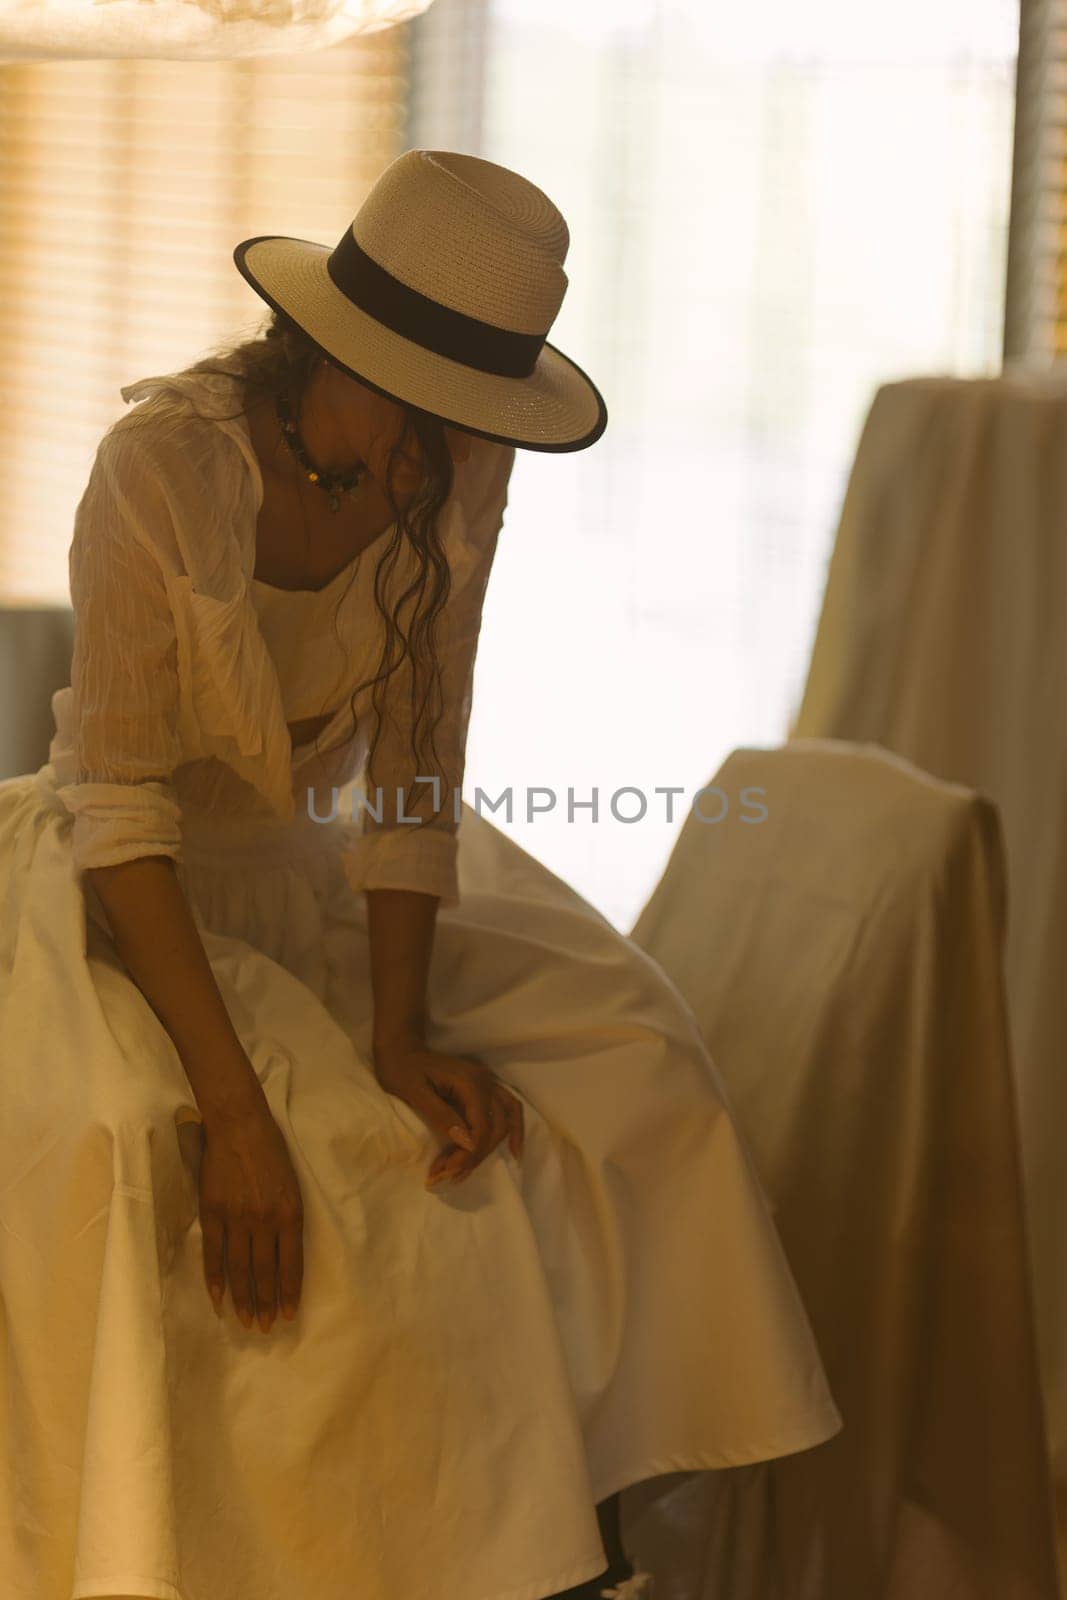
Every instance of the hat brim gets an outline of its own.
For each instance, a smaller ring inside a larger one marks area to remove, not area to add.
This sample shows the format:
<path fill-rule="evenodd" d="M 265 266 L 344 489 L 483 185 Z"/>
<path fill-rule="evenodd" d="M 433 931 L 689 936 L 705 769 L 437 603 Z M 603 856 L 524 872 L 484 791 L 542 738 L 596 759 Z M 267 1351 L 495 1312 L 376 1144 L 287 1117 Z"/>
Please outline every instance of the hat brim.
<path fill-rule="evenodd" d="M 293 320 L 338 366 L 384 396 L 417 407 L 471 433 L 501 443 L 547 452 L 573 452 L 590 447 L 607 426 L 607 409 L 601 394 L 586 374 L 555 347 L 545 342 L 532 373 L 525 377 L 506 377 L 469 367 L 412 342 L 355 306 L 332 280 L 327 269 L 330 246 L 281 236 L 258 236 L 238 244 L 233 258 L 240 273 L 260 297 Z"/>

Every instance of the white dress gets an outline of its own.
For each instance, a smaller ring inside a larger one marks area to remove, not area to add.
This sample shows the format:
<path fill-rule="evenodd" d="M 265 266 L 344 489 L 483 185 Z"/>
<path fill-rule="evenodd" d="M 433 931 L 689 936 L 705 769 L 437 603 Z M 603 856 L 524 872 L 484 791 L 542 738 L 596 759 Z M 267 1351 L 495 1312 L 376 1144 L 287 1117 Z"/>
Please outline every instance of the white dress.
<path fill-rule="evenodd" d="M 424 1189 L 436 1145 L 415 1112 L 377 1086 L 369 1052 L 372 1018 L 366 904 L 341 856 L 354 845 L 352 822 L 273 814 L 258 791 L 218 756 L 179 761 L 155 797 L 161 818 L 180 814 L 177 869 L 231 1018 L 286 1139 L 304 1197 L 305 1281 L 297 1320 L 245 1330 L 227 1301 L 216 1319 L 204 1283 L 195 1168 L 197 1106 L 171 1040 L 118 959 L 73 839 L 72 798 L 93 798 L 99 828 L 139 827 L 109 790 L 78 792 L 69 692 L 63 692 L 50 763 L 0 786 L 0 1019 L 4 1044 L 0 1091 L 0 1558 L 4 1600 L 540 1600 L 604 1570 L 594 1503 L 643 1479 L 776 1457 L 818 1445 L 842 1426 L 765 1200 L 690 1011 L 657 966 L 555 875 L 466 805 L 458 832 L 458 897 L 441 897 L 428 990 L 431 1047 L 479 1057 L 524 1101 L 527 1145 L 521 1163 L 500 1146 L 464 1186 Z M 249 592 L 290 722 L 344 705 L 370 611 L 371 561 L 362 557 L 320 593 L 286 593 L 252 579 Z M 294 794 L 322 776 L 312 747 L 289 751 Z M 340 617 L 349 665 L 331 637 L 337 597 L 349 589 Z M 79 598 L 82 636 L 108 619 Z M 121 631 L 124 589 L 114 589 L 109 619 Z M 93 501 L 84 502 L 76 541 L 85 539 Z M 217 598 L 206 611 L 223 626 L 230 614 Z"/>

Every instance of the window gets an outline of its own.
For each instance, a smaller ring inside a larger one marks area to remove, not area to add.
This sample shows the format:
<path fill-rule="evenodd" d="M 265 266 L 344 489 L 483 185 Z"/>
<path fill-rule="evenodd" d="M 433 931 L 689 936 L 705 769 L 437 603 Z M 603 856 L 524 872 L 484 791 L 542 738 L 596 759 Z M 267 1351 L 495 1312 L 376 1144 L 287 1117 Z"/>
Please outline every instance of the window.
<path fill-rule="evenodd" d="M 244 237 L 273 231 L 335 244 L 381 170 L 407 147 L 410 29 L 410 23 L 347 41 L 326 51 L 292 57 L 212 62 L 161 60 L 67 61 L 0 67 L 0 227 L 0 347 L 3 351 L 5 424 L 0 440 L 0 604 L 69 602 L 67 562 L 74 513 L 101 433 L 125 408 L 118 391 L 123 384 L 189 364 L 225 338 L 254 333 L 269 312 L 232 264 L 233 247 Z"/>
<path fill-rule="evenodd" d="M 1067 272 L 1063 244 L 1067 218 L 1067 5 L 1063 0 L 1022 0 L 1018 63 L 1014 161 L 1004 354 L 1006 364 L 1046 369 L 1067 355 Z"/>
<path fill-rule="evenodd" d="M 610 410 L 606 434 L 587 452 L 558 456 L 519 451 L 481 642 L 465 793 L 514 791 L 516 815 L 492 818 L 626 929 L 657 880 L 692 797 L 734 746 L 779 743 L 802 689 L 837 518 L 862 421 L 878 384 L 919 373 L 989 374 L 1000 371 L 1018 15 L 1008 0 L 899 0 L 893 7 L 856 7 L 847 0 L 778 1 L 755 8 L 707 6 L 696 0 L 630 0 L 585 9 L 560 0 L 490 0 L 483 154 L 525 172 L 553 198 L 570 223 L 569 290 L 550 338 L 598 382 Z M 555 809 L 527 822 L 522 806 L 527 784 L 555 792 Z M 580 802 L 600 790 L 600 821 L 581 809 L 567 822 L 567 787 Z M 681 787 L 672 822 L 657 786 Z"/>

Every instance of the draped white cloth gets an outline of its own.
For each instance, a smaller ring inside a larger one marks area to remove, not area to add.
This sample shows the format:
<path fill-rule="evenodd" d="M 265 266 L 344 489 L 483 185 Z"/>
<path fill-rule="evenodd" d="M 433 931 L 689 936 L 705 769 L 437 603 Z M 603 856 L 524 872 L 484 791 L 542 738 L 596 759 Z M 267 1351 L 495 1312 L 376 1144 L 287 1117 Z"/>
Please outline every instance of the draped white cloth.
<path fill-rule="evenodd" d="M 1044 1389 L 1056 1474 L 1067 1479 L 1067 955 L 1067 715 L 1067 386 L 1062 377 L 1015 373 L 992 379 L 915 378 L 879 389 L 863 430 L 842 511 L 806 687 L 793 728 L 797 735 L 874 741 L 944 779 L 970 786 L 993 799 L 1001 813 L 1008 866 L 1007 987 L 1018 1086 Z"/>
<path fill-rule="evenodd" d="M 410 20 L 427 10 L 434 0 L 5 0 L 0 9 L 0 64 L 36 60 L 127 58 L 209 60 L 291 55 L 329 48 L 347 39 Z"/>
<path fill-rule="evenodd" d="M 818 1338 L 846 1427 L 823 1447 L 792 1458 L 657 1489 L 658 1500 L 630 1529 L 634 1549 L 654 1570 L 666 1549 L 685 1553 L 658 1594 L 660 1600 L 1059 1600 L 1054 1523 L 1037 1353 L 1003 972 L 1006 890 L 1002 833 L 994 805 L 965 788 L 943 783 L 874 745 L 798 739 L 780 750 L 736 750 L 713 780 L 731 809 L 715 827 L 690 817 L 632 936 L 661 963 L 694 1012 L 753 1152 Z M 638 1490 L 627 1508 L 638 1519 Z"/>
<path fill-rule="evenodd" d="M 103 447 L 110 466 L 78 508 L 75 584 L 77 695 L 60 694 L 52 761 L 0 786 L 0 1298 L 0 1567 L 4 1600 L 453 1600 L 539 1600 L 604 1571 L 595 1502 L 642 1483 L 811 1449 L 842 1427 L 819 1353 L 755 1171 L 690 1012 L 658 967 L 560 879 L 469 808 L 422 852 L 419 828 L 361 831 L 343 816 L 320 825 L 294 807 L 294 788 L 318 769 L 312 752 L 293 748 L 284 722 L 342 687 L 332 653 L 316 647 L 323 616 L 305 596 L 252 598 L 247 572 L 259 506 L 255 465 L 221 421 L 187 416 L 186 386 L 157 381 L 157 402 Z M 174 1045 L 120 962 L 82 864 L 148 849 L 172 856 L 227 1009 L 292 1155 L 304 1202 L 304 1285 L 299 1315 L 264 1334 L 213 1313 L 204 1282 L 196 1177 L 197 1109 Z M 482 1059 L 524 1102 L 528 1142 L 521 1163 L 499 1149 L 459 1188 L 424 1189 L 435 1143 L 412 1109 L 380 1089 L 370 1064 L 373 1012 L 365 886 L 395 878 L 400 887 L 443 885 L 427 996 L 430 1046 Z M 481 593 L 502 519 L 512 451 L 493 445 L 470 456 L 441 519 L 463 625 L 443 630 L 468 685 Z M 360 675 L 374 617 L 368 584 L 355 574 L 337 620 L 347 668 Z M 358 778 L 363 736 L 339 743 L 337 779 Z M 451 771 L 462 775 L 462 717 L 441 742 Z"/>

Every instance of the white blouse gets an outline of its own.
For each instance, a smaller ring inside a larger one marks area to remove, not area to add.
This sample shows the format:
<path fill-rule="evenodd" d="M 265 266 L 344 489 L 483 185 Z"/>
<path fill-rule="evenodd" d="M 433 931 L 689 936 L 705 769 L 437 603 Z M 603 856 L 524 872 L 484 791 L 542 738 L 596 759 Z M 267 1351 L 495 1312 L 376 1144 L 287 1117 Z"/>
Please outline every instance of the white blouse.
<path fill-rule="evenodd" d="M 354 689 L 377 673 L 386 633 L 374 596 L 376 573 L 389 612 L 420 574 L 417 558 L 405 539 L 391 557 L 389 532 L 319 591 L 284 591 L 255 579 L 256 523 L 265 488 L 244 416 L 224 421 L 242 402 L 234 379 L 183 371 L 128 386 L 121 394 L 144 402 L 112 425 L 101 441 L 75 519 L 69 564 L 75 635 L 71 685 L 52 698 L 56 729 L 50 752 L 59 797 L 74 817 L 72 848 L 78 870 L 158 853 L 181 859 L 183 820 L 195 814 L 283 825 L 329 815 L 338 791 L 362 778 L 375 724 L 370 688 L 351 699 Z M 458 903 L 457 830 L 473 679 L 483 600 L 507 501 L 515 448 L 475 437 L 437 524 L 453 585 L 436 627 L 444 709 L 434 737 L 445 782 L 424 783 L 411 758 L 411 663 L 398 667 L 384 687 L 384 720 L 375 765 L 380 790 L 368 793 L 341 855 L 346 876 L 354 888 L 396 887 L 440 895 L 442 906 Z M 336 711 L 318 738 L 294 750 L 287 724 Z M 419 597 L 413 594 L 399 611 L 406 630 Z"/>
<path fill-rule="evenodd" d="M 344 622 L 351 624 L 352 610 L 347 592 L 350 584 L 359 579 L 367 562 L 359 555 L 319 590 L 284 589 L 253 576 L 251 594 L 258 622 L 281 685 L 284 718 L 288 724 L 321 717 L 348 702 L 353 692 L 352 653 L 340 629 L 335 633 L 334 620 L 339 604 L 345 604 Z M 293 749 L 294 771 L 317 746 L 313 739 Z M 317 742 L 321 746 L 325 739 L 321 733 Z"/>

